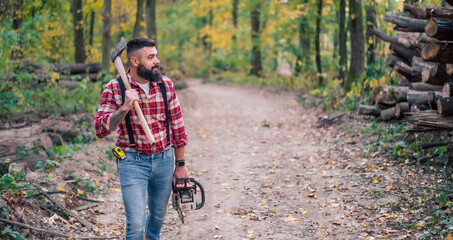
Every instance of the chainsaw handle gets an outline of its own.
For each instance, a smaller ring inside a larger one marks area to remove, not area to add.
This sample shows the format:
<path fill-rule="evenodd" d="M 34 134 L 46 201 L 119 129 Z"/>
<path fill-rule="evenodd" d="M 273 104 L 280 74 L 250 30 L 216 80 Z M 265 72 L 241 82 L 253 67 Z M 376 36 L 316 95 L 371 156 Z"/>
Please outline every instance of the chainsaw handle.
<path fill-rule="evenodd" d="M 193 179 L 193 182 L 200 188 L 201 196 L 201 203 L 197 203 L 196 210 L 200 209 L 204 206 L 205 200 L 205 194 L 203 186 L 197 181 Z"/>

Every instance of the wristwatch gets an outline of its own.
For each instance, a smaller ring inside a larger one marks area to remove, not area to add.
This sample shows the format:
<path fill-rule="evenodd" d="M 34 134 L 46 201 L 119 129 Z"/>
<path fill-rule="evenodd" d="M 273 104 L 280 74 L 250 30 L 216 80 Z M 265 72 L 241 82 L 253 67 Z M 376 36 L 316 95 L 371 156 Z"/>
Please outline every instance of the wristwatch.
<path fill-rule="evenodd" d="M 185 166 L 185 160 L 177 160 L 176 162 L 175 160 L 175 165 L 178 166 Z"/>

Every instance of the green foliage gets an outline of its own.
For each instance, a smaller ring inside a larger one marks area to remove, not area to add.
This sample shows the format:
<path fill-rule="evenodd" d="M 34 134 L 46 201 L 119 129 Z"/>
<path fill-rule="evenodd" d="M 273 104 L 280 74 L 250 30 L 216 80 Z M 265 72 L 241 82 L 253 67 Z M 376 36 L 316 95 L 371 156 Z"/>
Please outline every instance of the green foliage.
<path fill-rule="evenodd" d="M 61 166 L 62 165 L 58 162 L 53 160 L 47 159 L 45 163 L 44 163 L 41 161 L 38 162 L 35 167 L 36 168 L 52 169 L 52 168 Z"/>
<path fill-rule="evenodd" d="M 78 176 L 74 173 L 72 173 L 71 176 L 74 180 L 78 180 L 76 181 L 81 184 L 89 191 L 95 194 L 96 195 L 103 195 L 103 192 L 95 186 L 87 179 L 81 178 L 83 177 Z M 81 191 L 78 191 L 78 185 L 73 185 L 72 190 L 76 193 L 85 197 L 86 195 L 85 191 L 81 194 L 78 193 Z"/>
<path fill-rule="evenodd" d="M 13 171 L 14 172 L 3 174 L 0 178 L 0 194 L 1 194 L 6 191 L 16 191 L 20 189 L 21 188 L 28 187 L 28 183 L 23 182 L 25 179 L 25 175 L 26 174 Z"/>

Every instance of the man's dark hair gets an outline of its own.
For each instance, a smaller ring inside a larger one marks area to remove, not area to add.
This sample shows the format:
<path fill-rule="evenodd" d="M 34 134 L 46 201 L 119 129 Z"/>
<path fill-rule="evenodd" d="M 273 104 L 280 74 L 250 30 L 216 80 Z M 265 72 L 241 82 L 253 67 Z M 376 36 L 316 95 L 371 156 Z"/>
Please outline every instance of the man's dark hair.
<path fill-rule="evenodd" d="M 132 53 L 145 47 L 155 47 L 156 45 L 156 44 L 155 40 L 145 38 L 141 38 L 134 38 L 127 42 L 127 55 L 128 59 L 130 59 L 132 55 Z"/>

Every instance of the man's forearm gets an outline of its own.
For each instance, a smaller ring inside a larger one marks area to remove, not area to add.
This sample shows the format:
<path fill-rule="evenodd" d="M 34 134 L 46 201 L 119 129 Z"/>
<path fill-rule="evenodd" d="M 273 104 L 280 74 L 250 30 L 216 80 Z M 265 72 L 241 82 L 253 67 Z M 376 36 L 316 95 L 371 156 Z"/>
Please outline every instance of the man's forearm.
<path fill-rule="evenodd" d="M 109 125 L 109 131 L 115 131 L 123 120 L 124 120 L 126 115 L 127 115 L 128 111 L 125 110 L 121 107 L 110 116 Z"/>
<path fill-rule="evenodd" d="M 185 151 L 185 147 L 180 147 L 182 148 L 175 148 L 175 159 L 176 161 L 180 160 L 184 160 L 185 159 L 184 152 Z"/>

